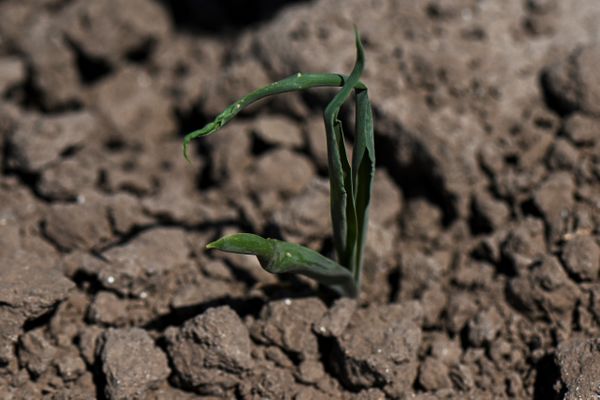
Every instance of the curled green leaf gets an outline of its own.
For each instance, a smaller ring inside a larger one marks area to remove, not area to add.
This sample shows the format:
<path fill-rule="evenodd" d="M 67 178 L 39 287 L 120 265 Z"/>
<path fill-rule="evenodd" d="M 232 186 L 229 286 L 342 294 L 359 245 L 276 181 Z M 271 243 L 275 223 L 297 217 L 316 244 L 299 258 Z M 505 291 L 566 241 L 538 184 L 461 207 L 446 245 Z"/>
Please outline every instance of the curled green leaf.
<path fill-rule="evenodd" d="M 315 251 L 300 245 L 269 238 L 265 239 L 257 235 L 245 233 L 239 233 L 226 236 L 208 244 L 206 248 L 241 254 L 255 255 L 264 269 L 273 274 L 290 273 L 299 273 L 314 279 L 332 288 L 344 296 L 356 297 L 357 289 L 354 283 L 353 277 L 349 270 Z"/>
<path fill-rule="evenodd" d="M 189 161 L 189 145 L 191 141 L 197 138 L 207 136 L 215 132 L 234 118 L 242 110 L 257 101 L 269 96 L 294 91 L 301 91 L 312 88 L 319 87 L 336 87 L 343 86 L 349 78 L 341 74 L 329 73 L 298 73 L 258 89 L 250 93 L 229 106 L 213 120 L 200 129 L 191 132 L 184 137 L 183 146 L 183 154 L 185 159 Z M 358 89 L 366 89 L 366 87 L 362 82 L 358 81 L 353 86 Z"/>

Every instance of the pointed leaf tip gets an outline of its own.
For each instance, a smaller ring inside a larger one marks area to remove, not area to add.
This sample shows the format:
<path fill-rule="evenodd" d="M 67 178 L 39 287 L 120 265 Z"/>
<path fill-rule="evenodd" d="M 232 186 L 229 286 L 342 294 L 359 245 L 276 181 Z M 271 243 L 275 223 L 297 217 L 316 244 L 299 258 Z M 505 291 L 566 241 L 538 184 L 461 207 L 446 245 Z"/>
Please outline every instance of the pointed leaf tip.
<path fill-rule="evenodd" d="M 190 164 L 191 164 L 191 161 L 189 157 L 189 143 L 188 141 L 184 141 L 183 148 L 183 155 L 186 161 Z"/>

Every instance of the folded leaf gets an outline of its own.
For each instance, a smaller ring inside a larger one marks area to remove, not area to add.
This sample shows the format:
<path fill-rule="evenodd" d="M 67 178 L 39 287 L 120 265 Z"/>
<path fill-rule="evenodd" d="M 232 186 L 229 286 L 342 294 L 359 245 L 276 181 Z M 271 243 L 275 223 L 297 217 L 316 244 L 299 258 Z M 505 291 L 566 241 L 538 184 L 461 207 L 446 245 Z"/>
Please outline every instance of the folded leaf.
<path fill-rule="evenodd" d="M 372 113 L 366 87 L 356 87 L 364 68 L 364 51 L 358 31 L 355 31 L 357 58 L 352 72 L 342 88 L 327 106 L 324 113 L 326 131 L 330 180 L 331 204 L 331 212 L 334 234 L 334 241 L 339 262 L 352 272 L 357 286 L 359 286 L 362 263 L 362 255 L 366 238 L 368 219 L 368 208 L 375 165 L 374 153 Z M 351 166 L 348 161 L 345 150 L 342 125 L 338 118 L 339 111 L 354 89 L 356 93 L 356 125 L 352 164 Z"/>
<path fill-rule="evenodd" d="M 208 244 L 206 248 L 241 254 L 256 255 L 261 265 L 266 271 L 277 274 L 290 272 L 302 274 L 329 286 L 344 296 L 356 297 L 357 291 L 352 275 L 349 270 L 317 252 L 303 246 L 269 238 L 265 239 L 257 235 L 245 233 L 239 233 L 226 236 Z"/>
<path fill-rule="evenodd" d="M 352 169 L 353 177 L 352 175 L 356 215 L 357 231 L 355 261 L 352 265 L 352 270 L 357 286 L 360 286 L 360 275 L 364 248 L 367 238 L 369 207 L 375 171 L 374 131 L 373 124 L 372 108 L 366 89 L 356 89 L 355 138 L 353 150 Z M 357 45 L 359 49 L 359 53 L 362 52 L 362 46 L 358 40 Z"/>

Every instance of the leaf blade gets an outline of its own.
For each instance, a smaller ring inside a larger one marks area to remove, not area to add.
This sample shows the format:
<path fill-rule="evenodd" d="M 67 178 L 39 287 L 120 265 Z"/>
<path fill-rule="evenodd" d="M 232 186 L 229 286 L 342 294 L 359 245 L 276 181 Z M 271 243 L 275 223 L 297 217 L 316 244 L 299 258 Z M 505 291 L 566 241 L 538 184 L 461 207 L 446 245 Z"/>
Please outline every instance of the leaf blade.
<path fill-rule="evenodd" d="M 246 95 L 230 105 L 212 121 L 208 123 L 200 129 L 191 132 L 185 135 L 183 143 L 183 154 L 185 159 L 189 162 L 189 146 L 191 141 L 200 137 L 207 136 L 217 131 L 223 126 L 233 119 L 238 113 L 251 104 L 259 100 L 272 95 L 295 91 L 300 91 L 316 87 L 334 87 L 343 86 L 349 78 L 342 75 L 333 73 L 297 73 L 263 87 L 257 89 Z M 358 88 L 367 88 L 362 82 L 359 81 L 354 84 Z"/>
<path fill-rule="evenodd" d="M 285 273 L 297 273 L 305 275 L 331 287 L 342 295 L 355 297 L 357 292 L 352 275 L 348 270 L 332 260 L 323 256 L 317 252 L 303 246 L 274 239 L 266 239 L 254 234 L 238 233 L 226 236 L 208 244 L 207 248 L 242 254 L 249 254 L 257 256 L 262 267 L 269 272 L 276 274 Z"/>
<path fill-rule="evenodd" d="M 352 173 L 352 169 L 350 165 L 345 151 L 343 135 L 338 115 L 341 108 L 360 79 L 364 65 L 364 54 L 361 50 L 359 32 L 355 30 L 355 35 L 357 46 L 357 59 L 350 75 L 340 90 L 327 106 L 324 113 L 325 125 L 327 137 L 328 163 L 330 179 L 330 192 L 331 200 L 330 209 L 334 235 L 334 242 L 339 263 L 352 271 L 358 268 L 355 264 L 357 225 Z"/>
<path fill-rule="evenodd" d="M 357 227 L 357 241 L 353 274 L 358 286 L 360 282 L 360 271 L 362 267 L 364 249 L 367 238 L 369 214 L 369 208 L 375 172 L 375 168 L 374 131 L 373 126 L 372 107 L 368 97 L 368 90 L 358 90 L 356 94 L 356 138 L 353 153 L 353 181 Z"/>

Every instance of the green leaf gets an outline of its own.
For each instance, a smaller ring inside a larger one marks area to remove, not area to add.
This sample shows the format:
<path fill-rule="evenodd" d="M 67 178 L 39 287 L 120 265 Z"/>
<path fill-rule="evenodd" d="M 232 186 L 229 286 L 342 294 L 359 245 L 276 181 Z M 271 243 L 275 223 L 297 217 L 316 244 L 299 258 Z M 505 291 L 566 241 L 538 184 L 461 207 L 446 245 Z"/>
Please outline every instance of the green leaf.
<path fill-rule="evenodd" d="M 362 266 L 364 249 L 367 237 L 369 210 L 372 188 L 375 172 L 375 160 L 374 137 L 372 110 L 371 104 L 369 100 L 367 90 L 356 90 L 355 140 L 353 150 L 353 164 L 352 168 L 353 174 L 353 183 L 356 213 L 357 231 L 355 260 L 352 271 L 358 287 L 360 283 L 360 275 Z"/>
<path fill-rule="evenodd" d="M 257 256 L 262 267 L 267 271 L 275 274 L 286 273 L 299 273 L 314 279 L 321 283 L 329 286 L 342 295 L 346 296 L 355 297 L 357 292 L 352 275 L 348 270 L 330 259 L 306 247 L 274 239 L 266 239 L 254 234 L 239 233 L 226 236 L 208 244 L 206 248 L 241 254 L 251 254 Z"/>
<path fill-rule="evenodd" d="M 268 96 L 295 91 L 300 91 L 316 87 L 337 87 L 342 86 L 347 82 L 348 78 L 342 75 L 333 73 L 297 73 L 281 80 L 255 90 L 229 106 L 211 122 L 207 123 L 204 127 L 187 134 L 184 138 L 183 145 L 183 154 L 185 159 L 189 161 L 189 145 L 191 141 L 197 138 L 210 135 L 218 130 L 230 121 L 241 111 L 253 103 Z M 359 89 L 367 89 L 363 82 L 357 81 L 354 86 Z"/>
<path fill-rule="evenodd" d="M 364 66 L 364 53 L 358 33 L 355 29 L 355 34 L 357 50 L 357 59 L 353 70 L 341 89 L 327 106 L 324 113 L 325 125 L 327 137 L 328 161 L 330 179 L 331 213 L 333 227 L 335 247 L 340 263 L 352 271 L 360 271 L 360 266 L 356 264 L 358 226 L 355 202 L 355 192 L 353 186 L 353 173 L 345 152 L 344 140 L 341 122 L 338 118 L 339 111 L 350 95 L 355 86 L 359 82 Z"/>

